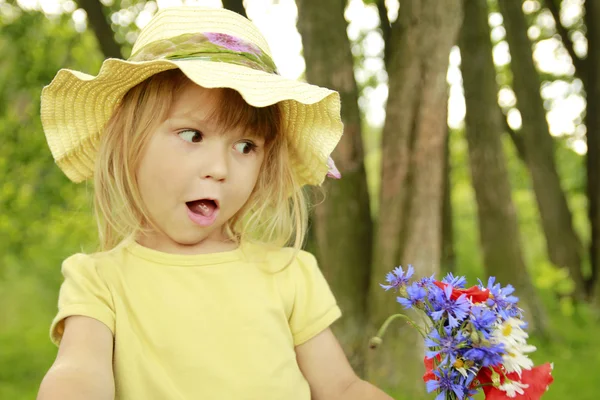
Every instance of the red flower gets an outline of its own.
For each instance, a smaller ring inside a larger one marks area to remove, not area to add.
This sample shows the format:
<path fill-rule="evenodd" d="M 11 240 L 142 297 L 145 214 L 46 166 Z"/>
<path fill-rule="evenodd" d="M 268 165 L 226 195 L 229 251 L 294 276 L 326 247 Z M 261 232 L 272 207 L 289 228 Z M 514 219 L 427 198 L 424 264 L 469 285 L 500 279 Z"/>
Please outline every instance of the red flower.
<path fill-rule="evenodd" d="M 480 303 L 484 302 L 488 299 L 490 294 L 488 289 L 481 290 L 478 286 L 473 286 L 467 289 L 452 288 L 451 298 L 453 300 L 457 299 L 463 294 L 474 303 Z M 443 290 L 448 284 L 444 282 L 434 281 L 434 284 Z"/>
<path fill-rule="evenodd" d="M 551 373 L 553 367 L 548 363 L 535 367 L 529 370 L 523 370 L 520 379 L 516 371 L 505 375 L 509 379 L 529 386 L 523 389 L 524 393 L 520 394 L 517 393 L 515 397 L 509 397 L 506 392 L 499 389 L 491 385 L 486 385 L 482 387 L 486 400 L 538 400 L 546 391 L 553 380 Z M 484 368 L 480 370 L 477 379 L 482 384 L 488 384 L 492 382 L 492 372 L 490 368 Z M 494 367 L 494 369 L 500 376 L 500 384 L 504 383 L 505 379 L 499 367 Z"/>
<path fill-rule="evenodd" d="M 433 372 L 435 368 L 434 359 L 432 358 L 425 357 L 424 359 L 424 363 L 426 371 L 424 375 L 423 376 L 423 381 L 426 382 L 432 380 L 436 380 L 437 378 Z M 441 362 L 441 357 L 439 354 L 434 358 L 436 358 L 438 363 Z"/>

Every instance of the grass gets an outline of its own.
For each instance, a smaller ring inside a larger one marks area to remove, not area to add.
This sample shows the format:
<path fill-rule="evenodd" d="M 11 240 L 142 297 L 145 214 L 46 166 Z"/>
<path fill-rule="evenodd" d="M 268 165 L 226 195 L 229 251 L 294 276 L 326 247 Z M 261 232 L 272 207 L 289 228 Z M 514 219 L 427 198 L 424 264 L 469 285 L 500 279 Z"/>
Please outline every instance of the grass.
<path fill-rule="evenodd" d="M 548 392 L 543 396 L 544 400 L 567 399 L 590 400 L 598 399 L 598 383 L 600 367 L 600 336 L 596 334 L 600 329 L 600 324 L 597 320 L 586 308 L 582 308 L 579 312 L 570 317 L 564 316 L 561 305 L 556 301 L 545 302 L 550 313 L 552 333 L 554 337 L 552 341 L 546 343 L 533 336 L 532 343 L 539 348 L 532 357 L 536 363 L 553 362 L 554 366 L 553 374 L 555 381 Z"/>

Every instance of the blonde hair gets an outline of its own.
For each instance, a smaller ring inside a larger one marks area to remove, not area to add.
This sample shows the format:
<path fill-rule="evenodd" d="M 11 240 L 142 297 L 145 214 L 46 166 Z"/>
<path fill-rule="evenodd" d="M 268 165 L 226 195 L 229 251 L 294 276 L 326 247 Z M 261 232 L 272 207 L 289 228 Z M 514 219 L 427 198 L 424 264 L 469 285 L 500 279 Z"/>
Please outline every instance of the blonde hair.
<path fill-rule="evenodd" d="M 127 238 L 146 231 L 151 227 L 157 228 L 149 216 L 137 184 L 136 173 L 150 137 L 159 125 L 166 120 L 177 93 L 188 84 L 193 84 L 180 70 L 176 69 L 156 74 L 129 90 L 117 107 L 101 135 L 94 179 L 95 190 L 94 205 L 99 234 L 101 250 L 110 250 Z M 224 227 L 228 236 L 236 242 L 251 241 L 279 246 L 292 245 L 297 251 L 302 247 L 307 230 L 308 202 L 288 161 L 289 143 L 287 137 L 283 132 L 281 110 L 277 104 L 262 108 L 258 108 L 248 105 L 237 91 L 225 88 L 221 92 L 218 104 L 212 115 L 224 130 L 239 126 L 244 127 L 250 134 L 265 138 L 265 157 L 254 189 L 245 205 Z"/>

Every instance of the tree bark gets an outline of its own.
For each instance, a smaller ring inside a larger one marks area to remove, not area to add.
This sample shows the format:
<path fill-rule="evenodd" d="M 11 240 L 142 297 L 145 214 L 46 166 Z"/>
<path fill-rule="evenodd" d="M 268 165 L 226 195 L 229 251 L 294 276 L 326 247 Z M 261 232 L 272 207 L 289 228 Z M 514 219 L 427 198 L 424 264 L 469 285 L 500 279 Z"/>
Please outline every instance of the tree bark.
<path fill-rule="evenodd" d="M 84 9 L 87 15 L 89 23 L 98 41 L 98 43 L 102 52 L 106 58 L 122 58 L 121 50 L 119 45 L 114 38 L 114 34 L 104 14 L 102 4 L 97 0 L 76 0 L 82 9 Z"/>
<path fill-rule="evenodd" d="M 243 4 L 243 0 L 222 0 L 223 6 L 225 8 L 235 12 L 247 18 L 247 15 Z"/>
<path fill-rule="evenodd" d="M 554 159 L 554 143 L 549 131 L 540 90 L 539 78 L 533 62 L 531 44 L 527 35 L 527 24 L 522 11 L 522 1 L 497 1 L 504 18 L 504 24 L 511 55 L 511 68 L 513 75 L 513 85 L 522 119 L 523 142 L 526 156 L 526 162 L 532 178 L 534 190 L 544 232 L 550 261 L 557 266 L 567 268 L 576 286 L 574 295 L 579 298 L 584 294 L 584 283 L 581 267 L 582 246 L 573 226 L 571 213 L 561 186 Z"/>
<path fill-rule="evenodd" d="M 380 21 L 380 28 L 384 42 L 384 63 L 386 63 L 389 57 L 388 52 L 389 42 L 391 30 L 391 24 L 387 12 L 387 8 L 385 4 L 385 0 L 376 0 L 376 4 Z"/>
<path fill-rule="evenodd" d="M 441 254 L 440 271 L 442 275 L 449 273 L 456 273 L 456 256 L 454 246 L 454 238 L 453 213 L 451 193 L 451 174 L 452 170 L 450 160 L 450 130 L 447 132 L 444 147 L 444 153 L 443 194 L 442 217 Z"/>
<path fill-rule="evenodd" d="M 586 117 L 587 127 L 587 153 L 586 157 L 587 179 L 588 210 L 591 229 L 591 238 L 589 251 L 592 274 L 590 281 L 589 290 L 595 298 L 595 305 L 600 307 L 600 282 L 598 278 L 600 271 L 600 115 L 598 111 L 600 107 L 600 28 L 595 22 L 600 20 L 600 3 L 592 1 L 585 1 L 585 13 L 588 45 L 587 66 L 588 76 L 587 80 L 588 84 L 586 88 L 587 96 L 587 113 Z"/>
<path fill-rule="evenodd" d="M 509 136 L 516 150 L 520 160 L 527 165 L 525 160 L 526 156 L 523 141 L 522 135 L 516 132 L 512 129 L 508 123 L 506 116 L 505 116 L 500 109 L 500 117 L 502 121 L 505 131 Z"/>
<path fill-rule="evenodd" d="M 344 18 L 344 0 L 298 0 L 298 28 L 301 33 L 306 64 L 306 75 L 308 82 L 333 89 L 340 93 L 342 104 L 342 119 L 344 123 L 344 135 L 332 156 L 342 174 L 342 180 L 325 182 L 326 200 L 315 207 L 313 218 L 317 255 L 324 274 L 332 285 L 332 289 L 345 315 L 333 329 L 358 373 L 363 369 L 367 335 L 365 331 L 366 302 L 372 247 L 372 224 L 361 134 L 361 122 L 358 104 L 358 91 L 354 76 L 354 64 L 349 40 L 346 33 L 347 24 Z"/>
<path fill-rule="evenodd" d="M 370 319 L 373 334 L 387 316 L 400 310 L 394 295 L 383 291 L 379 285 L 384 279 L 386 273 L 399 264 L 413 264 L 418 276 L 429 275 L 439 272 L 441 251 L 443 158 L 447 124 L 446 114 L 447 90 L 446 78 L 450 49 L 455 43 L 462 20 L 462 2 L 458 0 L 404 0 L 398 19 L 392 27 L 388 62 L 389 90 L 383 134 L 382 159 L 382 179 L 379 217 L 372 268 L 369 303 Z M 379 349 L 369 353 L 368 362 L 369 379 L 382 387 L 401 387 L 408 398 L 416 398 L 423 393 L 422 375 L 423 345 L 415 331 L 406 326 L 395 325 L 391 328 Z"/>
<path fill-rule="evenodd" d="M 524 261 L 516 212 L 511 196 L 511 191 L 501 139 L 503 124 L 497 98 L 496 73 L 493 61 L 488 20 L 488 9 L 486 3 L 479 0 L 464 0 L 464 20 L 460 40 L 463 78 L 466 106 L 466 135 L 468 143 L 470 167 L 477 205 L 480 239 L 483 251 L 485 272 L 489 276 L 494 276 L 504 285 L 511 283 L 515 287 L 520 298 L 520 304 L 526 311 L 525 316 L 535 330 L 544 334 L 547 329 L 547 318 L 533 286 Z"/>

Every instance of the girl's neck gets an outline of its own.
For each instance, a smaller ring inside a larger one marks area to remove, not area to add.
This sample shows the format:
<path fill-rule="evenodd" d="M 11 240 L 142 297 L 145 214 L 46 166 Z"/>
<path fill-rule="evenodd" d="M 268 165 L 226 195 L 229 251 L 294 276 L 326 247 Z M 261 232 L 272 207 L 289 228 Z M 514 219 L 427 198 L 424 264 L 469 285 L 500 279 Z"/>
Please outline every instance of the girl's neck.
<path fill-rule="evenodd" d="M 232 251 L 239 247 L 239 243 L 232 239 L 229 239 L 223 235 L 219 235 L 219 237 L 208 237 L 196 243 L 190 244 L 179 243 L 170 238 L 154 233 L 149 233 L 145 234 L 141 233 L 135 236 L 135 241 L 142 246 L 158 251 L 166 253 L 179 254 L 205 254 Z"/>

